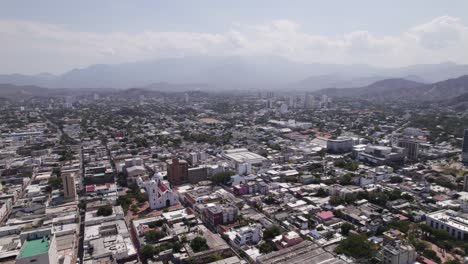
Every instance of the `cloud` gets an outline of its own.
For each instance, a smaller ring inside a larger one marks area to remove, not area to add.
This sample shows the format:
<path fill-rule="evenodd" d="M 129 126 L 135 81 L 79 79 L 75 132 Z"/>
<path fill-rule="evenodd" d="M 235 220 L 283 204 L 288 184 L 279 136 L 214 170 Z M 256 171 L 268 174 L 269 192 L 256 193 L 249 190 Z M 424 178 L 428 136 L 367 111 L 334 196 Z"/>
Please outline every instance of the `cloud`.
<path fill-rule="evenodd" d="M 466 44 L 466 42 L 461 42 L 466 40 L 468 28 L 462 24 L 460 19 L 458 18 L 447 16 L 442 16 L 437 18 L 436 18 L 429 22 L 415 27 L 410 30 L 410 33 L 415 35 L 418 38 L 419 42 L 423 47 L 434 50 L 438 50 L 442 49 L 449 48 L 454 45 L 461 44 Z"/>
<path fill-rule="evenodd" d="M 2 44 L 0 55 L 3 59 L 0 63 L 0 72 L 23 72 L 64 71 L 74 67 L 82 67 L 97 63 L 117 63 L 179 56 L 200 55 L 274 54 L 296 61 L 308 63 L 312 62 L 333 63 L 363 63 L 382 66 L 397 66 L 418 63 L 435 63 L 449 60 L 461 63 L 468 63 L 468 54 L 465 49 L 468 45 L 468 29 L 459 18 L 441 15 L 423 24 L 414 26 L 399 34 L 379 36 L 365 30 L 350 32 L 335 36 L 318 35 L 305 32 L 297 22 L 285 19 L 272 21 L 261 25 L 247 25 L 235 24 L 222 33 L 145 31 L 138 33 L 118 32 L 100 33 L 69 30 L 66 26 L 18 20 L 0 20 L 0 40 Z"/>

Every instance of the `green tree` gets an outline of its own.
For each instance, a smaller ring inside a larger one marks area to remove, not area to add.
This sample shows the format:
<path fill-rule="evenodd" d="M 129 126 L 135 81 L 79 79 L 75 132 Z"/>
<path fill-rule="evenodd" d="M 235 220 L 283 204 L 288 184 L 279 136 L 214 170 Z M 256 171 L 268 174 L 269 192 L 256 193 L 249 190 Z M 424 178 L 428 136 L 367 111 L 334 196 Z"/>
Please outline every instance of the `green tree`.
<path fill-rule="evenodd" d="M 231 179 L 231 175 L 232 177 L 235 173 L 232 171 L 224 171 L 226 172 L 221 172 L 214 175 L 212 179 L 214 183 L 219 184 L 221 183 L 224 184 L 228 183 Z"/>
<path fill-rule="evenodd" d="M 350 231 L 350 230 L 354 230 L 355 229 L 354 225 L 353 225 L 349 223 L 345 223 L 341 225 L 341 234 L 344 236 L 348 236 L 348 235 Z"/>
<path fill-rule="evenodd" d="M 259 245 L 259 249 L 260 253 L 265 254 L 267 254 L 273 251 L 274 248 L 273 247 L 269 242 L 264 242 L 266 243 L 263 243 Z"/>
<path fill-rule="evenodd" d="M 320 187 L 317 191 L 317 192 L 316 196 L 319 197 L 327 197 L 328 195 L 327 191 L 325 189 L 321 188 Z"/>
<path fill-rule="evenodd" d="M 157 230 L 149 230 L 144 234 L 145 238 L 148 243 L 154 243 L 158 242 L 161 238 L 165 237 L 165 233 L 161 231 Z"/>
<path fill-rule="evenodd" d="M 369 240 L 364 236 L 357 234 L 349 234 L 347 238 L 341 241 L 337 248 L 335 249 L 336 253 L 340 254 L 344 254 L 348 256 L 352 257 L 358 260 L 367 260 L 373 257 L 376 252 L 375 248 Z"/>
<path fill-rule="evenodd" d="M 352 178 L 353 174 L 348 173 L 346 174 L 341 178 L 340 183 L 342 185 L 351 185 L 352 183 Z"/>
<path fill-rule="evenodd" d="M 198 236 L 197 235 L 190 243 L 190 245 L 194 252 L 198 252 L 203 251 L 208 249 L 208 247 L 206 239 L 202 237 Z"/>
<path fill-rule="evenodd" d="M 271 226 L 266 228 L 263 233 L 263 237 L 265 240 L 269 240 L 272 239 L 277 236 L 281 234 L 281 232 L 278 226 L 274 225 Z"/>
<path fill-rule="evenodd" d="M 212 254 L 214 255 L 211 255 L 206 258 L 206 262 L 209 263 L 218 261 L 223 259 L 221 255 L 217 254 Z"/>
<path fill-rule="evenodd" d="M 133 213 L 137 213 L 138 211 L 138 206 L 136 204 L 132 204 L 130 208 Z"/>
<path fill-rule="evenodd" d="M 48 181 L 48 183 L 52 188 L 53 189 L 60 189 L 62 186 L 62 178 L 60 177 L 50 177 Z"/>
<path fill-rule="evenodd" d="M 145 262 L 149 259 L 153 257 L 155 253 L 155 250 L 153 246 L 147 244 L 142 248 L 141 253 L 142 258 Z"/>
<path fill-rule="evenodd" d="M 423 256 L 427 257 L 428 258 L 437 262 L 437 263 L 441 263 L 441 259 L 437 256 L 437 253 L 433 250 L 431 249 L 427 249 L 423 251 Z"/>
<path fill-rule="evenodd" d="M 112 206 L 110 205 L 105 205 L 101 207 L 97 210 L 97 216 L 110 216 L 112 214 L 113 210 Z"/>

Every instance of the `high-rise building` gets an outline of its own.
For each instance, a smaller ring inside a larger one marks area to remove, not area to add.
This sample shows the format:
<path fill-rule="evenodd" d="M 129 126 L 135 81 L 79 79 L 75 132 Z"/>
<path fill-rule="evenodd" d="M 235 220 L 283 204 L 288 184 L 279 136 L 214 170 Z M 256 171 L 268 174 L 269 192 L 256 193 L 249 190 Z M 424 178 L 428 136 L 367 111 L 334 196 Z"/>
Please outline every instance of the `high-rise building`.
<path fill-rule="evenodd" d="M 465 129 L 464 132 L 464 136 L 462 148 L 462 156 L 461 154 L 462 162 L 466 165 L 468 165 L 468 129 Z"/>
<path fill-rule="evenodd" d="M 465 174 L 464 179 L 463 191 L 468 192 L 468 175 L 466 175 Z"/>
<path fill-rule="evenodd" d="M 71 174 L 64 174 L 66 175 L 62 175 L 63 186 L 64 190 L 64 197 L 67 199 L 74 199 L 76 196 L 76 192 L 75 177 Z"/>
<path fill-rule="evenodd" d="M 398 142 L 398 147 L 400 147 L 404 148 L 406 152 L 406 156 L 411 160 L 417 160 L 419 155 L 419 142 L 415 141 L 416 140 L 404 139 L 400 139 Z"/>
<path fill-rule="evenodd" d="M 168 160 L 167 163 L 167 176 L 168 180 L 171 184 L 172 185 L 178 185 L 189 182 L 188 181 L 188 165 L 187 161 L 183 160 L 179 160 L 178 158 L 173 158 L 172 160 Z"/>

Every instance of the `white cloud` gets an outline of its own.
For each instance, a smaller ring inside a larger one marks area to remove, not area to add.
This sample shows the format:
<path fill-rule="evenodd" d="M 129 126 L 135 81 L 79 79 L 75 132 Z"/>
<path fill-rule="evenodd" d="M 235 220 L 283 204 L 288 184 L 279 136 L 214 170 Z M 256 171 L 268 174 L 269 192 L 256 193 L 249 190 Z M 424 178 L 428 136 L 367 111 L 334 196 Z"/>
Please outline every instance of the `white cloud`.
<path fill-rule="evenodd" d="M 66 26 L 46 24 L 29 21 L 9 20 L 0 20 L 0 41 L 2 45 L 0 55 L 3 59 L 0 63 L 0 72 L 22 72 L 63 71 L 75 67 L 81 67 L 96 63 L 116 63 L 188 55 L 276 54 L 296 61 L 307 62 L 340 63 L 363 63 L 384 66 L 395 66 L 419 63 L 435 63 L 449 60 L 461 63 L 468 63 L 468 54 L 465 49 L 468 45 L 468 29 L 458 17 L 442 16 L 423 24 L 412 27 L 398 35 L 377 36 L 367 31 L 357 31 L 335 36 L 318 35 L 304 32 L 299 24 L 290 20 L 277 20 L 263 25 L 243 26 L 237 23 L 224 32 L 217 34 L 198 32 L 167 32 L 147 31 L 139 33 L 116 32 L 104 33 L 84 32 L 69 30 Z"/>

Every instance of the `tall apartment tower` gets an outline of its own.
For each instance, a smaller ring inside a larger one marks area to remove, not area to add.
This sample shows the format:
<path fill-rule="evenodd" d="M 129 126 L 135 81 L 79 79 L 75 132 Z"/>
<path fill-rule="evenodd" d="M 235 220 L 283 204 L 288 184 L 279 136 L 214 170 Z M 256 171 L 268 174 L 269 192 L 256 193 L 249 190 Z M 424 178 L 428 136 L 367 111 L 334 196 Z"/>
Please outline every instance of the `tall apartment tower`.
<path fill-rule="evenodd" d="M 462 148 L 462 152 L 461 156 L 462 162 L 466 165 L 468 165 L 468 129 L 465 129 L 464 131 L 464 135 Z"/>
<path fill-rule="evenodd" d="M 67 199 L 73 199 L 77 196 L 76 192 L 75 177 L 71 174 L 67 174 L 62 176 L 62 179 L 64 191 L 64 197 Z"/>
<path fill-rule="evenodd" d="M 419 142 L 413 140 L 407 139 L 400 139 L 398 142 L 398 147 L 401 147 L 405 149 L 406 151 L 407 157 L 411 160 L 417 160 L 419 155 Z"/>
<path fill-rule="evenodd" d="M 189 182 L 188 181 L 188 165 L 187 161 L 183 160 L 179 160 L 178 158 L 173 158 L 172 160 L 168 160 L 167 163 L 167 178 L 171 185 L 178 185 Z"/>
<path fill-rule="evenodd" d="M 464 179 L 463 191 L 468 192 L 468 175 L 466 175 L 465 174 Z"/>

